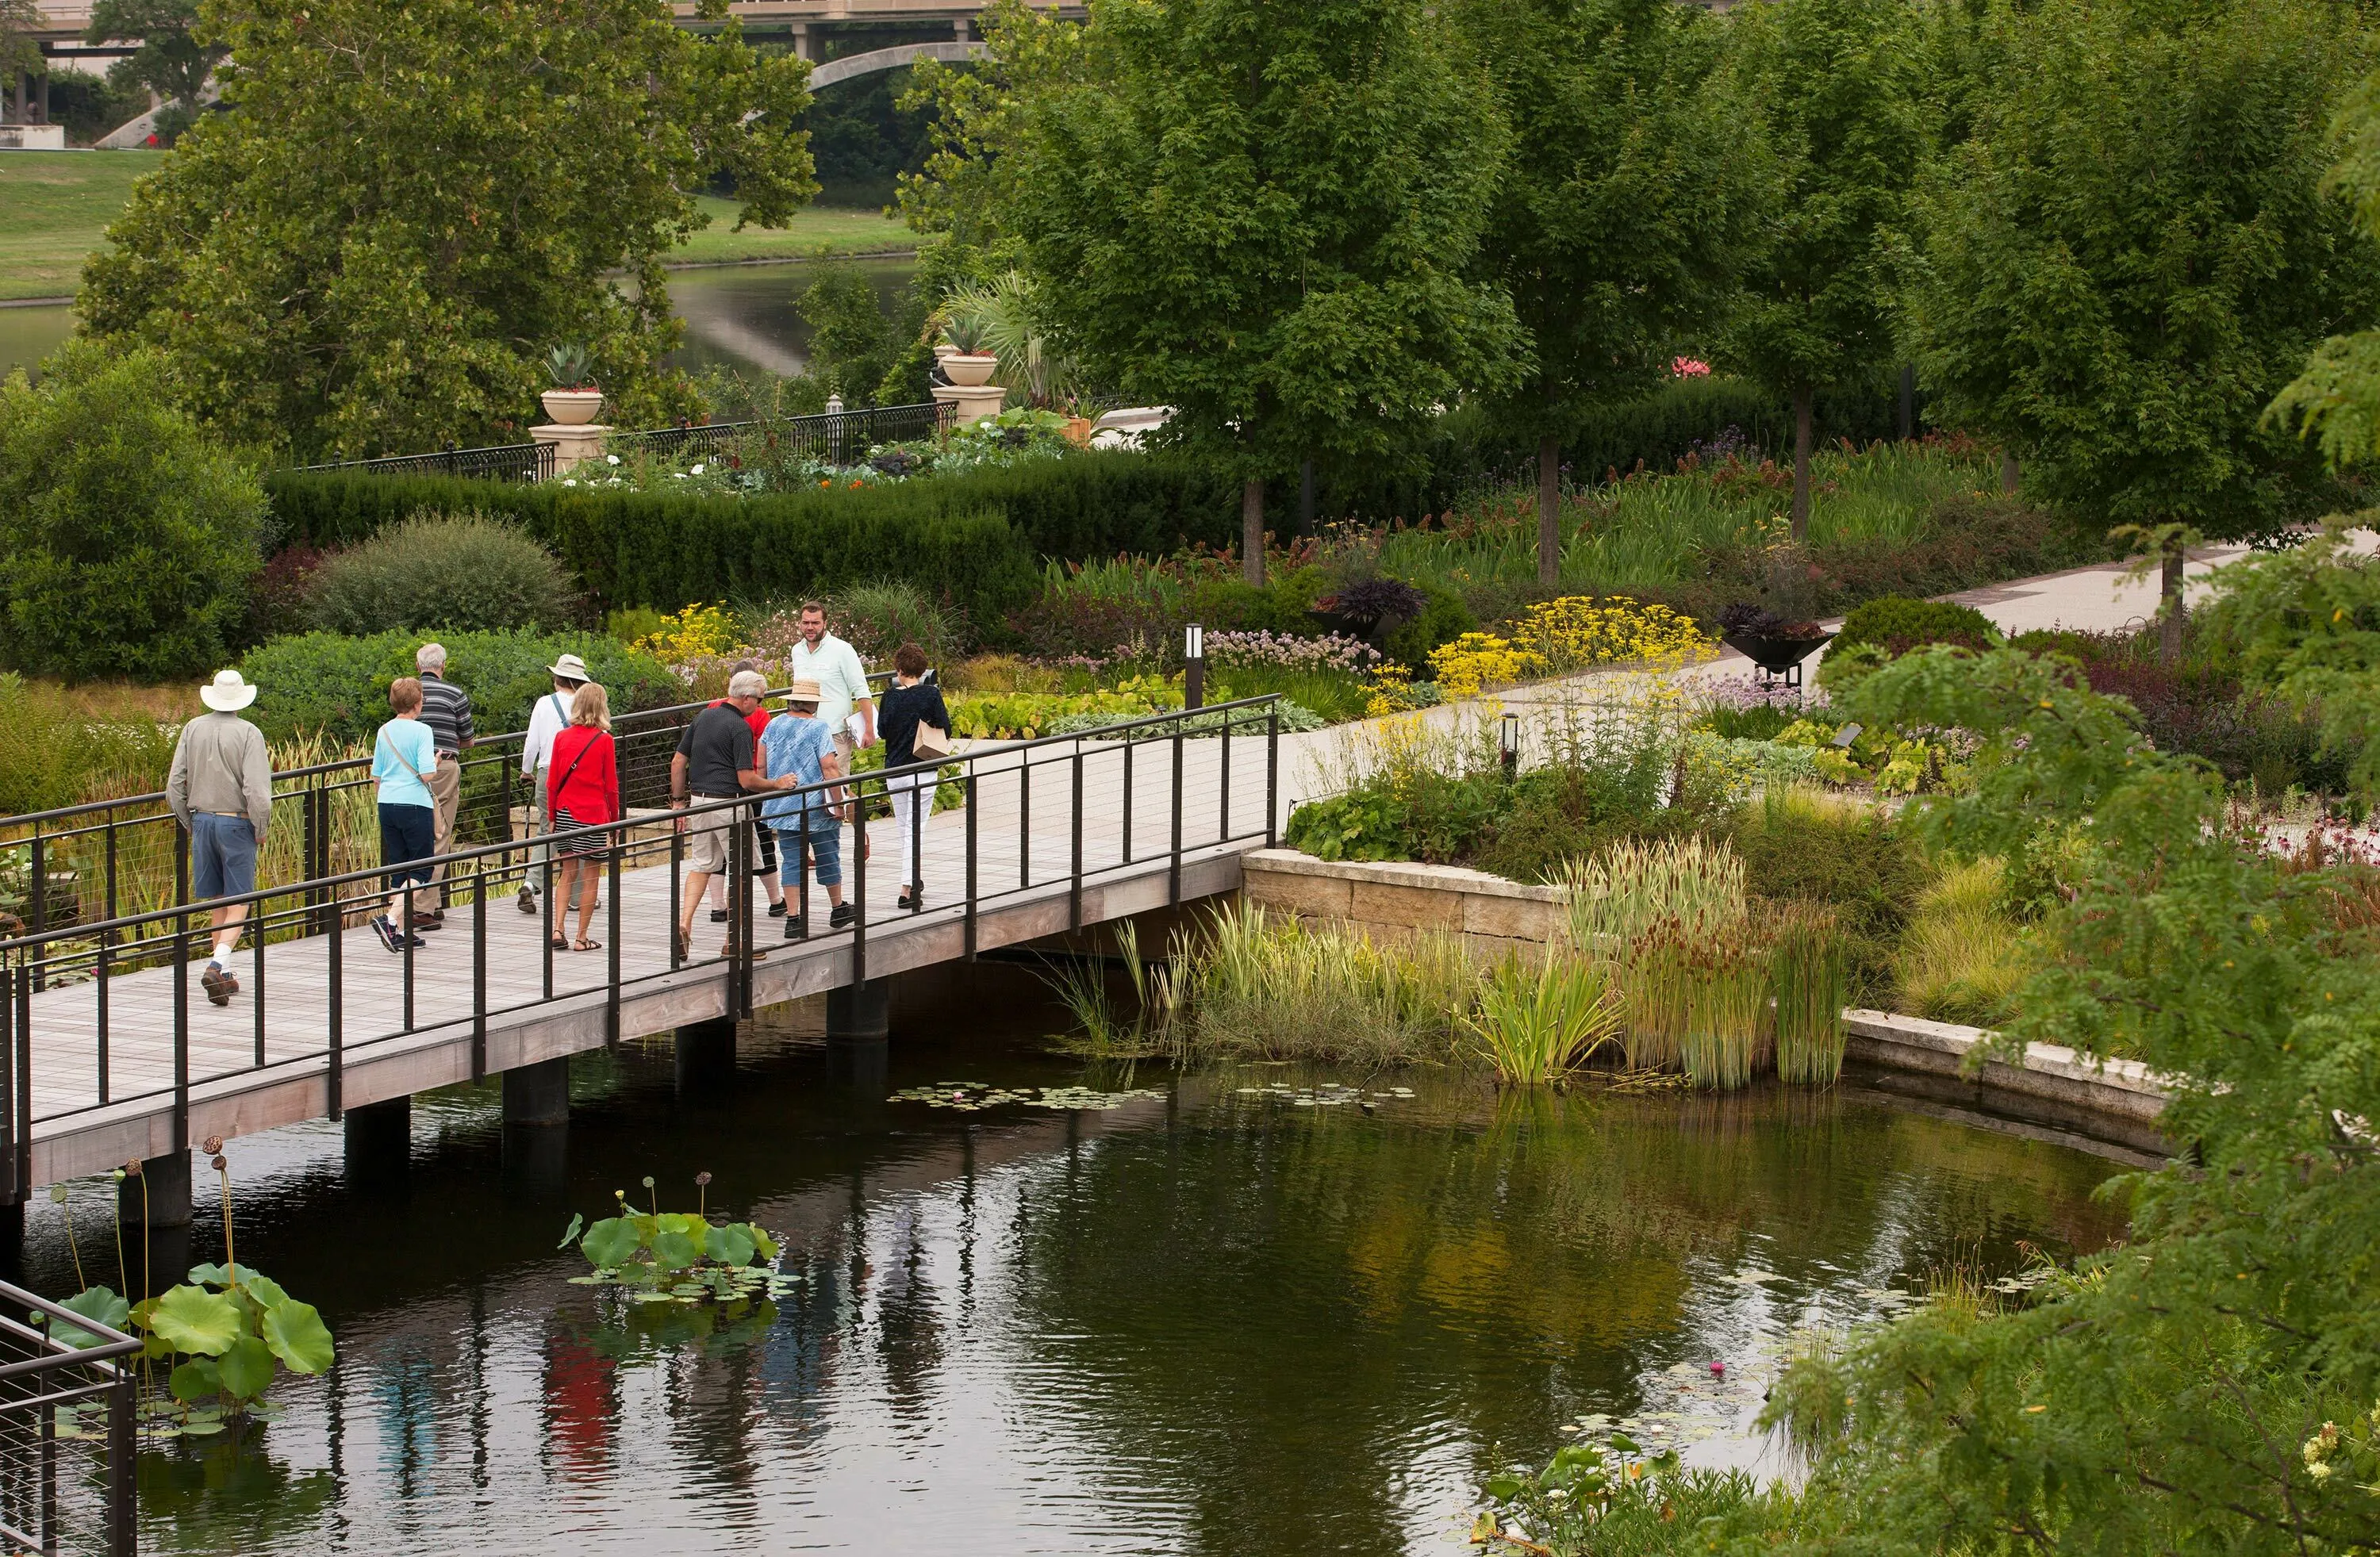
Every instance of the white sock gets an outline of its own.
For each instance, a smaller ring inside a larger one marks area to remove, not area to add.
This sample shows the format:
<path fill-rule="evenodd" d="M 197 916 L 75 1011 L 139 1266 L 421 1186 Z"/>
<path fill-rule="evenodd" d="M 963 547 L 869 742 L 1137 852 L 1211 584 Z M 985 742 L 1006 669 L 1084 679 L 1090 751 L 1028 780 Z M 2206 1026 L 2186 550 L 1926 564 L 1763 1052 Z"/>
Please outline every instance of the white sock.
<path fill-rule="evenodd" d="M 209 965 L 218 971 L 224 970 L 226 965 L 227 954 L 225 950 L 218 948 L 211 956 L 209 960 Z"/>

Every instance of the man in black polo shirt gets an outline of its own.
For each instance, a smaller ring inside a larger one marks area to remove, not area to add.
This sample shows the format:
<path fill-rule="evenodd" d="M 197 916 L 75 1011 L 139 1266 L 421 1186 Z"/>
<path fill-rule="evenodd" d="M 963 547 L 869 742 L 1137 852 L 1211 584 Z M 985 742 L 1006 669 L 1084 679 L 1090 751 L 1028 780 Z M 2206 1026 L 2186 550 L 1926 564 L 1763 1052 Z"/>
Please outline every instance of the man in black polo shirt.
<path fill-rule="evenodd" d="M 442 645 L 429 642 L 417 650 L 417 670 L 422 691 L 422 706 L 418 718 L 431 730 L 436 757 L 434 768 L 421 777 L 434 802 L 433 855 L 441 859 L 450 852 L 456 827 L 461 789 L 458 756 L 475 739 L 471 700 L 467 691 L 443 679 L 448 654 Z M 432 879 L 440 884 L 434 911 L 414 915 L 415 928 L 435 928 L 443 921 L 445 868 L 443 863 L 434 867 Z"/>
<path fill-rule="evenodd" d="M 749 718 L 758 709 L 767 689 L 766 678 L 749 670 L 732 676 L 724 701 L 707 707 L 687 726 L 673 757 L 671 774 L 672 804 L 680 809 L 734 798 L 747 792 L 787 789 L 798 779 L 771 780 L 759 777 Z M 678 928 L 679 955 L 690 958 L 691 927 L 710 876 L 729 873 L 731 834 L 747 821 L 748 812 L 721 806 L 677 821 L 677 829 L 688 835 L 686 852 L 688 871 L 682 895 L 682 921 Z M 721 948 L 722 957 L 735 954 L 732 940 Z M 756 960 L 767 953 L 755 947 L 747 953 Z M 749 887 L 730 878 L 731 889 Z"/>

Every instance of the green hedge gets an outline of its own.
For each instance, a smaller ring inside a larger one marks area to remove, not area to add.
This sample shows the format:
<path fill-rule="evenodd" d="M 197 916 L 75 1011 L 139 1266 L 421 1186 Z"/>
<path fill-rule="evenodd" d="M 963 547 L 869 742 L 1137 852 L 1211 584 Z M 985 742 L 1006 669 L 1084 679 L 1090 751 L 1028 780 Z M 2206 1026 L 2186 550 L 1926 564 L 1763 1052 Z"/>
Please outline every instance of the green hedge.
<path fill-rule="evenodd" d="M 395 630 L 364 637 L 319 633 L 282 637 L 249 651 L 240 663 L 244 673 L 261 690 L 249 715 L 274 741 L 316 730 L 348 742 L 366 742 L 388 716 L 387 689 L 393 680 L 414 673 L 414 655 L 426 634 Z M 484 736 L 526 729 L 531 703 L 552 687 L 548 667 L 564 652 L 578 653 L 609 693 L 613 715 L 686 701 L 686 690 L 661 661 L 601 634 L 517 631 L 441 634 L 437 639 L 449 650 L 448 678 L 473 696 L 475 728 Z"/>

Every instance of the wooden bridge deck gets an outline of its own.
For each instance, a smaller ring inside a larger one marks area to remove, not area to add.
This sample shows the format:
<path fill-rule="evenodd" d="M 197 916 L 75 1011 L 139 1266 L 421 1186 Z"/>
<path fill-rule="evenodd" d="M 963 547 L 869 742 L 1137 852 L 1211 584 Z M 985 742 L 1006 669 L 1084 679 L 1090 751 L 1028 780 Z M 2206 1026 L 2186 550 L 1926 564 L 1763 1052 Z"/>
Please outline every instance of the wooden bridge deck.
<path fill-rule="evenodd" d="M 98 1090 L 102 984 L 74 984 L 30 995 L 32 1186 L 100 1172 L 174 1149 L 176 1033 L 175 970 L 155 966 L 105 979 L 107 1102 Z M 188 1140 L 237 1136 L 330 1113 L 330 1034 L 334 936 L 317 935 L 270 944 L 260 985 L 252 943 L 244 941 L 234 965 L 244 986 L 225 1008 L 207 1003 L 193 962 L 188 980 Z M 407 1021 L 404 965 L 364 926 L 336 936 L 342 1031 L 341 1104 L 349 1107 L 467 1080 L 474 1073 L 474 911 L 464 900 L 413 954 L 413 1012 Z M 1033 748 L 1029 799 L 1020 795 L 1020 762 L 993 754 L 976 757 L 977 945 L 985 950 L 1063 932 L 1074 920 L 1075 815 L 1073 762 Z M 486 907 L 486 1074 L 601 1046 L 607 1040 L 610 958 L 606 952 L 553 952 L 549 996 L 542 938 L 548 920 L 519 913 L 507 887 Z M 1082 742 L 1082 923 L 1092 924 L 1160 908 L 1174 898 L 1172 742 L 1153 740 L 1132 747 L 1129 803 L 1122 742 Z M 667 844 L 655 862 L 623 863 L 619 896 L 619 1037 L 633 1038 L 728 1014 L 728 966 L 718 959 L 726 928 L 697 914 L 691 963 L 671 972 Z M 899 851 L 891 820 L 871 823 L 864 972 L 871 978 L 963 958 L 967 876 L 967 815 L 952 809 L 925 823 L 920 861 L 928 907 L 919 913 L 897 909 Z M 1236 888 L 1240 852 L 1265 843 L 1269 753 L 1262 734 L 1231 741 L 1227 788 L 1222 741 L 1184 740 L 1179 898 L 1184 901 Z M 851 984 L 856 934 L 827 930 L 825 893 L 813 883 L 810 938 L 789 943 L 752 882 L 757 962 L 750 964 L 754 1002 L 762 1006 Z M 589 933 L 608 941 L 613 905 L 605 903 Z M 847 896 L 854 866 L 849 828 L 844 832 Z"/>

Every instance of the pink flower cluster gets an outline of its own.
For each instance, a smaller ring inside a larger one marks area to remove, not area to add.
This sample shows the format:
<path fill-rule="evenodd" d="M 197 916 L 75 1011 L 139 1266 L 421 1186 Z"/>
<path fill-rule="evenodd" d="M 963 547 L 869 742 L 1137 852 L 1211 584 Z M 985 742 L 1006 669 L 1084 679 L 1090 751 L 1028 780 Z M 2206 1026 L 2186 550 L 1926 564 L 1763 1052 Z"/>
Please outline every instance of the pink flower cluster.
<path fill-rule="evenodd" d="M 1221 631 L 1206 634 L 1206 655 L 1211 662 L 1223 665 L 1262 666 L 1293 670 L 1330 670 L 1360 673 L 1382 659 L 1381 654 L 1359 638 L 1345 634 L 1310 637 L 1260 631 Z"/>
<path fill-rule="evenodd" d="M 1682 356 L 1673 358 L 1673 375 L 1682 378 L 1700 377 L 1708 376 L 1712 371 L 1707 362 Z"/>

